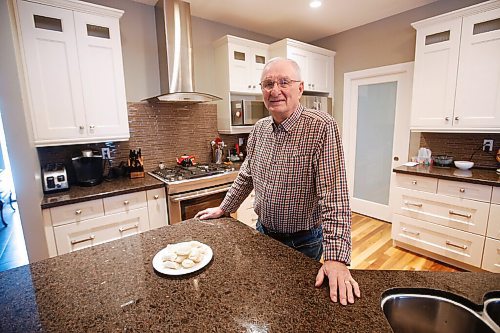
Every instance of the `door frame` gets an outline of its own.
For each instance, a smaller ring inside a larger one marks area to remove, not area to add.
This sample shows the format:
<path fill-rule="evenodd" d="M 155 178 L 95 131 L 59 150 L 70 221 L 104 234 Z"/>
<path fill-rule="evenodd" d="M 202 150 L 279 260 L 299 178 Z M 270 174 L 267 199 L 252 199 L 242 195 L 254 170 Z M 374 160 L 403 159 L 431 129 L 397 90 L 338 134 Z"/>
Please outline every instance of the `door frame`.
<path fill-rule="evenodd" d="M 395 181 L 395 174 L 391 171 L 390 184 L 389 202 L 387 206 L 353 197 L 354 191 L 354 176 L 356 136 L 358 93 L 358 86 L 355 82 L 372 80 L 375 83 L 398 81 L 396 101 L 396 110 L 394 126 L 398 131 L 394 131 L 393 142 L 393 153 L 397 144 L 399 161 L 394 161 L 395 156 L 391 156 L 393 168 L 403 164 L 407 161 L 409 148 L 410 134 L 410 117 L 414 62 L 407 62 L 398 64 L 385 66 L 350 72 L 344 74 L 344 91 L 342 136 L 348 182 L 349 193 L 352 211 L 386 221 L 392 223 L 392 214 L 390 208 L 394 193 L 393 188 Z"/>

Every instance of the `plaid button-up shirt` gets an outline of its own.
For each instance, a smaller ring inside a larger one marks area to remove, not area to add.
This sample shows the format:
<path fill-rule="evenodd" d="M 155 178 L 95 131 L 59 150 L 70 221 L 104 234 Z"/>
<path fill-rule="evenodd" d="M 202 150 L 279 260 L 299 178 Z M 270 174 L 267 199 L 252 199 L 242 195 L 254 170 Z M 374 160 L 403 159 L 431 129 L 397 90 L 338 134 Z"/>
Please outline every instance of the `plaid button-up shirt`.
<path fill-rule="evenodd" d="M 306 109 L 301 104 L 292 115 L 280 124 L 276 125 L 270 116 L 258 121 L 249 137 L 247 145 L 247 157 L 241 166 L 239 174 L 220 206 L 224 212 L 235 212 L 251 191 L 255 188 L 255 210 L 261 223 L 269 230 L 284 233 L 291 233 L 323 225 L 324 259 L 350 263 L 351 249 L 351 213 L 341 140 L 335 120 L 324 112 Z"/>

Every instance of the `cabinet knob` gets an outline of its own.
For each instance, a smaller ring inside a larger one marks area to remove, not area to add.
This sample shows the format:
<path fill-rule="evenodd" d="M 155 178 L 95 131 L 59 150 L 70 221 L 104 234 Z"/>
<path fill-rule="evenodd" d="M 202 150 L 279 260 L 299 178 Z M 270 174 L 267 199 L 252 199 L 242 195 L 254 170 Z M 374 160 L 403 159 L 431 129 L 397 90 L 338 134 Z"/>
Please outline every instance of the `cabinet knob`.
<path fill-rule="evenodd" d="M 412 182 L 413 185 L 416 185 L 417 183 L 416 179 L 415 181 L 414 179 Z"/>
<path fill-rule="evenodd" d="M 256 85 L 253 85 L 252 88 L 255 89 L 256 87 Z"/>
<path fill-rule="evenodd" d="M 159 195 L 154 195 L 154 199 L 156 200 L 159 199 Z"/>
<path fill-rule="evenodd" d="M 455 119 L 456 120 L 458 121 L 459 120 L 459 116 L 456 116 Z"/>
<path fill-rule="evenodd" d="M 79 209 L 75 211 L 75 215 L 81 215 L 82 214 L 82 210 L 80 209 Z"/>
<path fill-rule="evenodd" d="M 315 84 L 312 84 L 313 89 L 315 86 Z"/>
<path fill-rule="evenodd" d="M 451 118 L 447 116 L 446 118 L 445 116 L 445 121 L 449 121 L 450 119 Z"/>
<path fill-rule="evenodd" d="M 248 85 L 248 87 L 250 90 L 252 86 L 250 85 Z"/>
<path fill-rule="evenodd" d="M 464 194 L 465 190 L 464 188 L 460 188 L 459 190 L 462 194 L 463 192 Z"/>
<path fill-rule="evenodd" d="M 82 125 L 80 125 L 79 128 L 80 130 L 84 130 L 85 127 Z"/>
<path fill-rule="evenodd" d="M 129 203 L 128 199 L 127 201 L 126 199 L 123 203 L 125 204 L 123 205 L 128 205 Z"/>

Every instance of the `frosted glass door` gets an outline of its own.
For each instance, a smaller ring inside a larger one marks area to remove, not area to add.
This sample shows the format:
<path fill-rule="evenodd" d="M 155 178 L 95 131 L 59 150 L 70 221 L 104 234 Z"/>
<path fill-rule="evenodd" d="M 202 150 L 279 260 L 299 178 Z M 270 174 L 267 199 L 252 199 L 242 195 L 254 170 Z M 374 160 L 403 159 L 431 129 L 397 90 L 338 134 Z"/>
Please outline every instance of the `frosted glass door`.
<path fill-rule="evenodd" d="M 355 158 L 354 197 L 386 205 L 389 204 L 390 181 L 392 165 L 393 144 L 396 100 L 397 82 L 388 82 L 358 86 L 358 101 Z"/>
<path fill-rule="evenodd" d="M 391 199 L 391 184 L 395 184 L 392 169 L 406 162 L 409 146 L 409 134 L 411 95 L 411 88 L 413 69 L 413 63 L 404 63 L 345 74 L 344 97 L 344 105 L 343 140 L 345 151 L 349 190 L 352 211 L 386 221 L 392 221 L 392 215 L 390 207 Z"/>

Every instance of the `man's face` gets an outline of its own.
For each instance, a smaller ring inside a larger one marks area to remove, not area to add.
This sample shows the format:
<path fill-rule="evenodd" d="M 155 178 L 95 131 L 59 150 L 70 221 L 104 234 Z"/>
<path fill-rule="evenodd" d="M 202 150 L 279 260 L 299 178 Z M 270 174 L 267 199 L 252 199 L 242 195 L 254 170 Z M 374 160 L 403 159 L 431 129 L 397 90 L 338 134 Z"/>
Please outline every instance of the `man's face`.
<path fill-rule="evenodd" d="M 263 98 L 265 105 L 275 120 L 281 122 L 290 116 L 297 108 L 299 104 L 299 100 L 303 92 L 303 82 L 292 82 L 298 79 L 297 74 L 294 69 L 293 65 L 289 62 L 284 60 L 272 62 L 265 70 L 262 75 L 262 81 L 270 80 L 278 82 L 277 81 L 281 79 L 286 79 L 291 82 L 288 87 L 281 87 L 276 82 L 270 91 L 266 89 L 262 88 Z"/>

